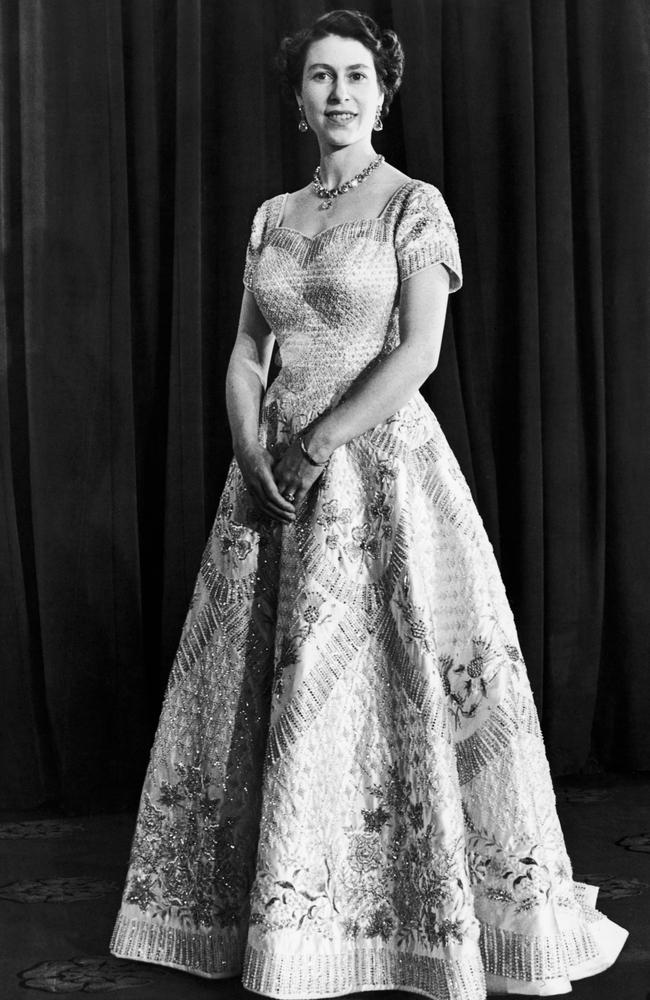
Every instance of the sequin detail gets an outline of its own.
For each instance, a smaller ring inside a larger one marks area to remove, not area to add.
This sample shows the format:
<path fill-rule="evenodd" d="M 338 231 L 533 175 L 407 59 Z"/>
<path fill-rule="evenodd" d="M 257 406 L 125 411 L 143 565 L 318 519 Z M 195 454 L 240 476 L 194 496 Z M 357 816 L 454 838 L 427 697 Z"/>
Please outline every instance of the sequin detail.
<path fill-rule="evenodd" d="M 573 880 L 559 824 L 539 725 L 514 623 L 493 552 L 466 482 L 433 413 L 418 393 L 390 419 L 337 450 L 291 527 L 282 529 L 258 515 L 233 461 L 207 545 L 167 691 L 142 795 L 123 903 L 111 944 L 115 955 L 165 964 L 214 978 L 240 973 L 247 988 L 277 998 L 312 998 L 375 989 L 409 990 L 437 1000 L 484 1000 L 487 984 L 567 987 L 571 976 L 598 970 L 613 960 L 626 934 L 595 911 L 595 894 Z M 311 239 L 277 224 L 282 198 L 270 199 L 255 213 L 243 277 L 276 336 L 283 365 L 263 401 L 259 438 L 274 455 L 399 343 L 400 285 L 417 271 L 441 262 L 449 269 L 451 292 L 460 287 L 462 274 L 454 226 L 441 194 L 434 186 L 411 180 L 400 188 L 379 218 L 338 224 Z"/>

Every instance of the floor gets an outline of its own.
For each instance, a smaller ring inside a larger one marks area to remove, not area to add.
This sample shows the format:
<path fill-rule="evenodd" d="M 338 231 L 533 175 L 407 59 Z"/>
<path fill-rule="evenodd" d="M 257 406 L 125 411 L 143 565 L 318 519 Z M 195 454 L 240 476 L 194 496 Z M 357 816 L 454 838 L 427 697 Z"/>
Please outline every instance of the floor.
<path fill-rule="evenodd" d="M 58 817 L 51 814 L 0 816 L 0 931 L 4 945 L 0 951 L 0 1000 L 26 1000 L 26 989 L 38 994 L 119 994 L 119 1000 L 235 1000 L 252 997 L 237 980 L 214 982 L 144 964 L 123 962 L 107 956 L 107 945 L 118 903 L 134 821 L 133 815 Z M 558 807 L 576 877 L 601 886 L 599 908 L 631 933 L 617 964 L 599 976 L 574 983 L 573 999 L 585 1000 L 650 1000 L 650 775 L 612 775 L 591 779 L 563 779 L 557 783 Z M 387 992 L 363 994 L 364 1000 L 403 1000 L 413 994 Z"/>

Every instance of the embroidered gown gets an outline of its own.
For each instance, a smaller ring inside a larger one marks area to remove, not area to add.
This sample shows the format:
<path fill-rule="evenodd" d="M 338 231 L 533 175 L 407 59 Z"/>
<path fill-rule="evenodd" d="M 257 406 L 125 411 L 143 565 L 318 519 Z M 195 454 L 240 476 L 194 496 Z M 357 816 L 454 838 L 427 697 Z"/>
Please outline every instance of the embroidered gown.
<path fill-rule="evenodd" d="M 543 995 L 570 992 L 570 980 L 600 972 L 614 961 L 628 933 L 595 910 L 596 888 L 574 882 L 561 831 L 540 729 L 511 611 L 493 552 L 466 482 L 432 411 L 418 392 L 401 411 L 335 451 L 323 476 L 302 505 L 294 525 L 283 527 L 259 516 L 233 460 L 205 552 L 168 687 L 143 790 L 125 892 L 111 945 L 112 953 L 216 978 L 242 974 L 247 989 L 276 998 L 319 998 L 375 989 L 397 988 L 438 1000 L 481 1000 L 490 991 Z M 396 191 L 378 218 L 339 223 L 310 239 L 280 223 L 286 195 L 268 200 L 255 213 L 243 277 L 279 343 L 282 367 L 263 400 L 259 437 L 274 455 L 399 342 L 398 309 L 401 282 L 437 261 L 447 265 L 452 293 L 461 286 L 462 272 L 453 220 L 437 187 L 411 179 Z"/>

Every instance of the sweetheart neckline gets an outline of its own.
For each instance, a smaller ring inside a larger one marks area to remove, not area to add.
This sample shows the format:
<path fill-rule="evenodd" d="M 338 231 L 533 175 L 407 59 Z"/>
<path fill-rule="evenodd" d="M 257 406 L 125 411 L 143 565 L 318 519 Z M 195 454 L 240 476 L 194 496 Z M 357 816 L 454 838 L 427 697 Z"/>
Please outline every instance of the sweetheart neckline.
<path fill-rule="evenodd" d="M 315 241 L 322 236 L 344 226 L 368 223 L 385 223 L 385 215 L 399 192 L 408 185 L 413 183 L 413 179 L 408 179 L 396 188 L 390 196 L 377 216 L 343 220 L 328 227 L 310 236 L 290 226 L 280 225 L 276 224 L 271 228 L 271 232 L 275 231 L 292 233 L 311 243 Z M 283 204 L 280 218 L 284 213 L 284 202 Z M 285 202 L 288 192 L 284 196 Z"/>

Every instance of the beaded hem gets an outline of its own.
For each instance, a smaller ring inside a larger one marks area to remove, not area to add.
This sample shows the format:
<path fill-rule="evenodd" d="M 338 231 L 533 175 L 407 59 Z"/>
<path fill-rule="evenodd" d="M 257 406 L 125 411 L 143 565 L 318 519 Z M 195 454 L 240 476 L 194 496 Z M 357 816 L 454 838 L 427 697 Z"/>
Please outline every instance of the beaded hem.
<path fill-rule="evenodd" d="M 530 936 L 482 924 L 480 939 L 481 952 L 486 973 L 526 982 L 555 980 L 563 977 L 570 978 L 572 969 L 597 958 L 599 950 L 593 935 L 586 926 L 573 927 L 555 935 L 540 937 Z"/>
<path fill-rule="evenodd" d="M 599 913 L 585 911 L 585 919 L 593 925 L 580 925 L 546 937 L 527 936 L 482 923 L 480 933 L 480 953 L 476 950 L 460 959 L 444 959 L 384 949 L 352 949 L 334 954 L 296 955 L 260 951 L 249 944 L 243 949 L 237 931 L 191 931 L 120 915 L 109 948 L 116 957 L 173 967 L 205 978 L 227 978 L 242 975 L 243 985 L 250 991 L 281 1000 L 298 1000 L 309 996 L 332 997 L 363 991 L 391 989 L 416 993 L 437 1000 L 484 1000 L 486 978 L 489 987 L 535 995 L 551 995 L 570 992 L 570 981 L 605 969 L 614 962 L 628 934 Z"/>
<path fill-rule="evenodd" d="M 117 919 L 110 944 L 109 952 L 119 958 L 140 961 L 176 968 L 205 978 L 226 978 L 238 975 L 241 971 L 243 949 L 237 932 L 189 931 L 139 918 L 133 918 L 123 913 Z"/>
<path fill-rule="evenodd" d="M 332 997 L 373 990 L 405 990 L 436 1000 L 485 1000 L 485 981 L 481 960 L 477 950 L 463 959 L 449 960 L 415 954 L 401 953 L 385 948 L 351 950 L 336 955 L 272 954 L 259 951 L 249 944 L 246 949 L 242 982 L 246 989 L 280 1000 L 305 1000 L 309 998 Z"/>

